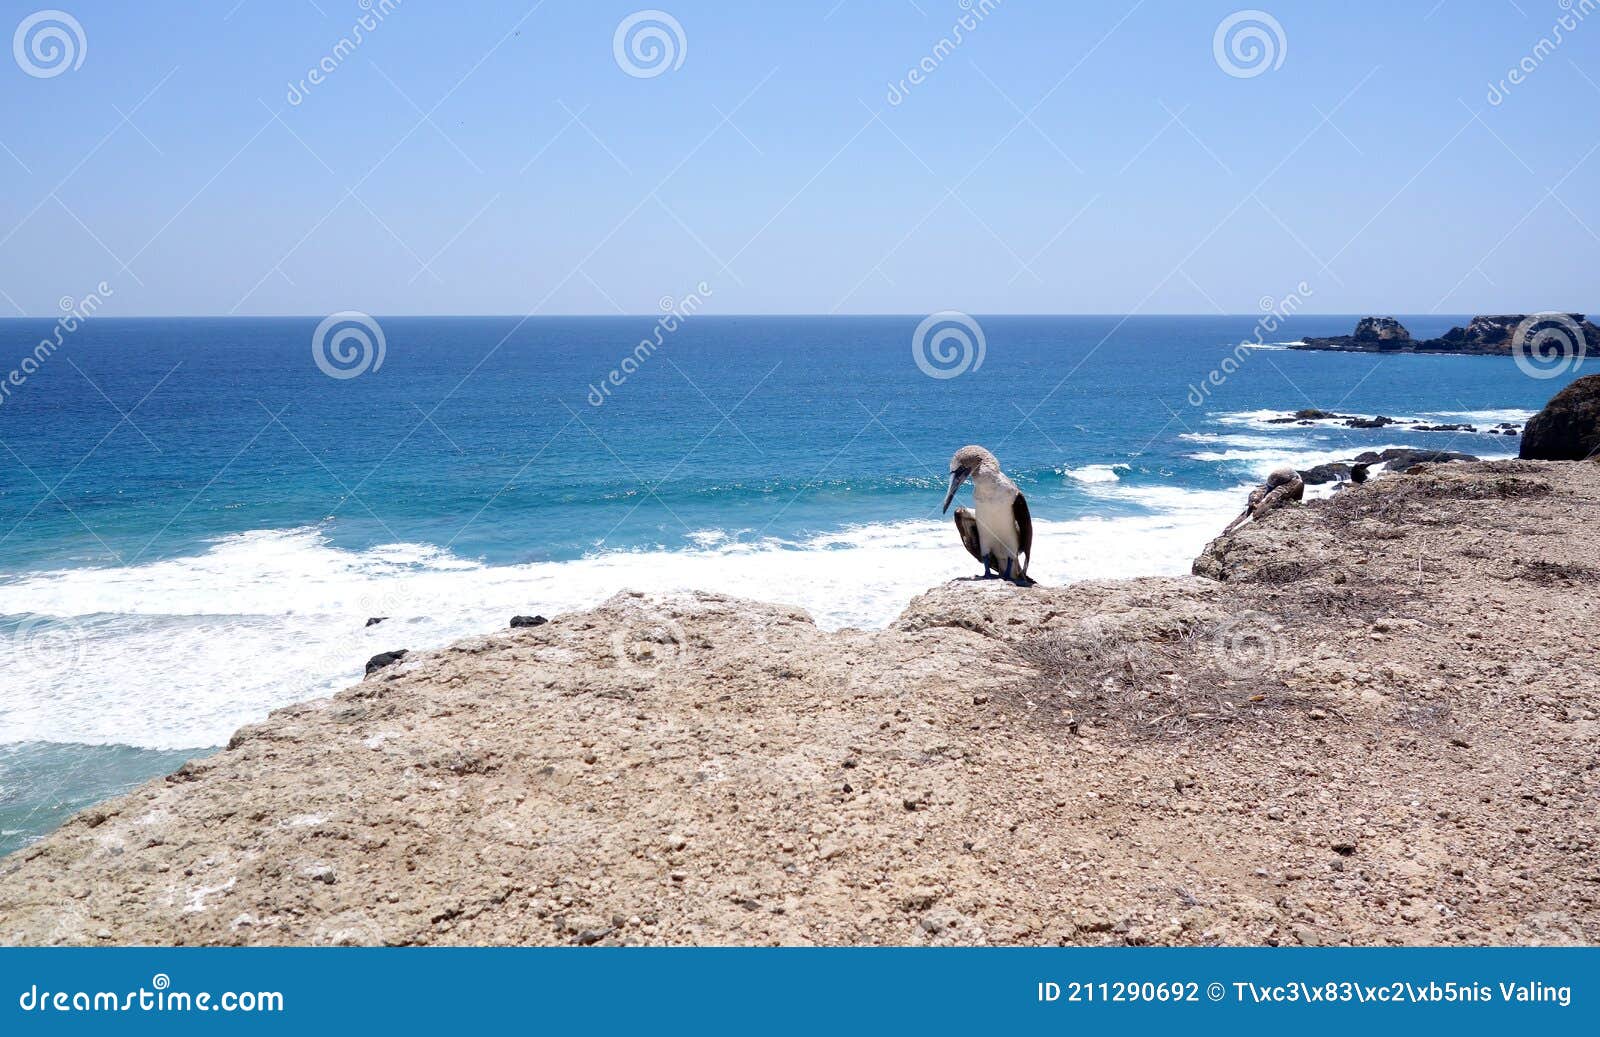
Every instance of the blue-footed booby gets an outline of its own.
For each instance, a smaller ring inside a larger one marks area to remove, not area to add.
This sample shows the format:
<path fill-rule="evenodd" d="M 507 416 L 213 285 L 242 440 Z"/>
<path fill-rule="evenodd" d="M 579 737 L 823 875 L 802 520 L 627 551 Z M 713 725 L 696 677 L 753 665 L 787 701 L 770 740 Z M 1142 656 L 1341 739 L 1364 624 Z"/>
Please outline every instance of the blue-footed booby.
<path fill-rule="evenodd" d="M 989 578 L 991 568 L 999 576 L 1023 586 L 1030 586 L 1035 582 L 1027 576 L 1033 536 L 1031 517 L 1025 497 L 1003 472 L 993 454 L 982 446 L 970 445 L 957 450 L 950 462 L 950 485 L 941 511 L 947 511 L 958 489 L 967 480 L 972 481 L 975 510 L 959 507 L 953 517 L 963 544 L 972 555 L 984 565 L 983 578 Z"/>
<path fill-rule="evenodd" d="M 1275 470 L 1268 475 L 1266 482 L 1250 491 L 1246 508 L 1223 532 L 1228 533 L 1248 519 L 1259 520 L 1270 512 L 1303 499 L 1305 483 L 1299 473 L 1291 467 L 1284 466 Z"/>

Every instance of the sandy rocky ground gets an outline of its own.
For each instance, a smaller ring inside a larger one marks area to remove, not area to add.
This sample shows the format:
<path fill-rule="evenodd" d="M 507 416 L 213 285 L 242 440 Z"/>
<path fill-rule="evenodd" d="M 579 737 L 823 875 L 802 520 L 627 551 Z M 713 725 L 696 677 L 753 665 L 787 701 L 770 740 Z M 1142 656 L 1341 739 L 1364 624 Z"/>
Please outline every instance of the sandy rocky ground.
<path fill-rule="evenodd" d="M 1600 464 L 1508 461 L 1422 468 L 1267 517 L 1210 546 L 1191 577 L 1093 582 L 1057 589 L 958 581 L 921 595 L 887 631 L 822 633 L 798 610 L 706 595 L 656 600 L 622 594 L 599 609 L 405 658 L 335 697 L 287 708 L 238 733 L 227 750 L 78 816 L 56 833 L 0 862 L 0 943 L 1023 944 L 1600 943 L 1600 711 L 1594 625 L 1600 612 Z"/>

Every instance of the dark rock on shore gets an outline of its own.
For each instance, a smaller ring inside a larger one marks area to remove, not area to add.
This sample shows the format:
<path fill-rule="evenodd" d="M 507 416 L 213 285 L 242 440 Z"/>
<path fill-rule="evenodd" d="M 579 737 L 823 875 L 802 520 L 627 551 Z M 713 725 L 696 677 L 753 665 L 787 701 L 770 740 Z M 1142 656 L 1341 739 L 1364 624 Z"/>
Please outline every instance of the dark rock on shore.
<path fill-rule="evenodd" d="M 546 618 L 541 615 L 528 616 L 526 615 L 519 615 L 513 617 L 510 622 L 510 628 L 520 628 L 535 627 L 543 625 L 547 622 Z"/>
<path fill-rule="evenodd" d="M 1480 460 L 1476 456 L 1459 452 L 1406 448 L 1389 448 L 1379 452 L 1367 451 L 1357 456 L 1356 461 L 1367 464 L 1382 463 L 1385 471 L 1400 471 L 1417 464 L 1462 461 L 1475 461 Z"/>
<path fill-rule="evenodd" d="M 1581 460 L 1600 455 L 1600 373 L 1577 379 L 1553 397 L 1539 413 L 1529 420 L 1523 433 L 1520 455 L 1523 459 L 1552 460 Z"/>
<path fill-rule="evenodd" d="M 1327 462 L 1299 472 L 1302 481 L 1308 485 L 1316 485 L 1334 482 L 1348 481 L 1359 484 L 1366 481 L 1371 462 Z"/>
<path fill-rule="evenodd" d="M 1350 466 L 1342 462 L 1331 462 L 1317 465 L 1309 469 L 1301 470 L 1299 474 L 1304 482 L 1309 485 L 1316 485 L 1343 480 L 1349 477 L 1350 471 Z"/>
<path fill-rule="evenodd" d="M 369 659 L 365 668 L 366 675 L 370 676 L 375 672 L 399 661 L 408 654 L 408 650 L 403 649 L 378 654 Z"/>
<path fill-rule="evenodd" d="M 1413 339 L 1405 328 L 1391 317 L 1364 317 L 1350 336 L 1308 337 L 1288 348 L 1341 351 L 1443 353 L 1508 356 L 1512 355 L 1517 330 L 1530 314 L 1476 315 L 1466 328 L 1453 327 L 1442 336 L 1432 339 Z M 1558 323 L 1569 323 L 1580 330 L 1583 343 L 1578 348 L 1585 356 L 1600 356 L 1600 328 L 1586 319 L 1583 313 L 1571 313 L 1551 316 L 1534 327 L 1554 326 Z"/>
<path fill-rule="evenodd" d="M 382 623 L 390 617 L 369 617 L 364 625 L 369 628 Z"/>
<path fill-rule="evenodd" d="M 1348 427 L 1359 429 L 1379 429 L 1398 422 L 1394 419 L 1380 414 L 1372 418 L 1358 417 L 1350 418 L 1343 423 Z"/>
<path fill-rule="evenodd" d="M 1469 424 L 1455 423 L 1457 424 L 1419 424 L 1411 427 L 1411 431 L 1452 432 L 1477 432 L 1476 427 Z"/>

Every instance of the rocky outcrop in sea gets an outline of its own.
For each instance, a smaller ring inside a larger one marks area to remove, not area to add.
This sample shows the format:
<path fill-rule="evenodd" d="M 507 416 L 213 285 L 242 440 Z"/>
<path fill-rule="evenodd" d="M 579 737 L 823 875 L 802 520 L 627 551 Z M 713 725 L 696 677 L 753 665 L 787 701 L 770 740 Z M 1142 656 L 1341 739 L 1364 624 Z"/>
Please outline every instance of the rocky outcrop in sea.
<path fill-rule="evenodd" d="M 1324 337 L 1309 337 L 1288 347 L 1293 349 L 1387 353 L 1446 353 L 1509 356 L 1513 353 L 1516 331 L 1530 315 L 1475 315 L 1467 327 L 1454 326 L 1441 337 L 1429 339 L 1415 339 L 1399 321 L 1392 317 L 1366 317 L 1361 319 L 1351 335 Z M 1551 321 L 1564 318 L 1581 331 L 1584 340 L 1582 356 L 1600 356 L 1600 329 L 1579 312 L 1552 316 Z M 1579 355 L 1575 345 L 1567 347 L 1571 355 Z"/>

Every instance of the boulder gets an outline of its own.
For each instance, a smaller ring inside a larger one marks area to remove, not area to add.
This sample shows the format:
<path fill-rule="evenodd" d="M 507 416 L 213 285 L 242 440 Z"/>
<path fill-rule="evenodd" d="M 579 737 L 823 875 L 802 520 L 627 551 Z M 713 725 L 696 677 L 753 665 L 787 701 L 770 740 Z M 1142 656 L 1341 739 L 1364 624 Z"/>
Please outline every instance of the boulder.
<path fill-rule="evenodd" d="M 403 649 L 378 654 L 369 659 L 365 668 L 365 673 L 369 676 L 381 669 L 398 662 L 408 654 L 408 650 Z"/>
<path fill-rule="evenodd" d="M 1577 379 L 1554 396 L 1539 413 L 1527 422 L 1522 435 L 1520 457 L 1524 459 L 1545 460 L 1582 460 L 1600 455 L 1600 373 Z"/>
<path fill-rule="evenodd" d="M 1343 423 L 1348 427 L 1358 429 L 1378 429 L 1398 422 L 1394 419 L 1383 415 L 1379 415 L 1372 418 L 1360 417 L 1353 417 L 1348 419 Z"/>
<path fill-rule="evenodd" d="M 1350 476 L 1350 466 L 1342 462 L 1328 462 L 1305 470 L 1301 470 L 1299 474 L 1304 482 L 1309 485 L 1318 485 L 1342 480 Z"/>
<path fill-rule="evenodd" d="M 547 622 L 546 618 L 541 615 L 535 615 L 531 616 L 523 615 L 513 616 L 510 622 L 510 628 L 520 628 L 535 627 L 543 625 Z"/>
<path fill-rule="evenodd" d="M 1353 336 L 1357 341 L 1406 342 L 1411 341 L 1411 336 L 1407 329 L 1392 317 L 1364 317 L 1358 323 Z"/>
<path fill-rule="evenodd" d="M 1380 452 L 1377 459 L 1383 462 L 1385 471 L 1402 471 L 1419 464 L 1480 460 L 1476 456 L 1464 453 L 1447 451 L 1403 448 L 1390 448 Z"/>
<path fill-rule="evenodd" d="M 382 623 L 389 617 L 369 617 L 364 625 L 369 628 Z"/>

